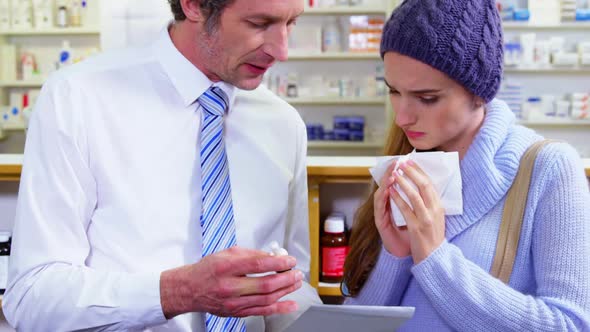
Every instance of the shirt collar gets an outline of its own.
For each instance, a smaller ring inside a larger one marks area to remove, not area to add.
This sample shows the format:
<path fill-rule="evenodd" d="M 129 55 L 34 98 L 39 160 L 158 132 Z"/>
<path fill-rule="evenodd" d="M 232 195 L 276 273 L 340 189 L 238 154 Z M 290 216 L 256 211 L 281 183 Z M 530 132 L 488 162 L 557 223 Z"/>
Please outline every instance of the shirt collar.
<path fill-rule="evenodd" d="M 183 55 L 176 47 L 173 43 L 169 34 L 169 30 L 171 23 L 166 28 L 162 30 L 159 36 L 152 46 L 152 50 L 156 58 L 161 65 L 164 71 L 183 100 L 183 104 L 187 107 L 196 102 L 198 98 L 212 86 L 218 86 L 227 94 L 229 102 L 229 109 L 231 112 L 237 88 L 229 83 L 223 82 L 213 82 Z"/>

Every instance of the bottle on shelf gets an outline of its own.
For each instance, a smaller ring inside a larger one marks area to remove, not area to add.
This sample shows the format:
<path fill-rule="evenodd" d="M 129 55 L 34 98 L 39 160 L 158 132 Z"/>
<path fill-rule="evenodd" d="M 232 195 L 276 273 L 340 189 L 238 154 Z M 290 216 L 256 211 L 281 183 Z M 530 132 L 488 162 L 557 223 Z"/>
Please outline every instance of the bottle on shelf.
<path fill-rule="evenodd" d="M 30 81 L 34 79 L 36 74 L 37 74 L 37 67 L 35 57 L 32 53 L 23 53 L 21 56 L 21 62 L 22 80 L 26 81 Z"/>
<path fill-rule="evenodd" d="M 57 65 L 57 69 L 60 69 L 71 64 L 72 64 L 72 51 L 69 40 L 63 40 L 61 49 L 59 53 L 59 57 Z"/>
<path fill-rule="evenodd" d="M 88 16 L 88 0 L 81 0 L 81 12 L 82 26 L 88 26 L 88 21 L 89 23 Z"/>
<path fill-rule="evenodd" d="M 60 1 L 58 5 L 57 14 L 57 25 L 62 28 L 64 28 L 68 27 L 69 23 L 69 16 L 68 9 L 65 2 L 64 1 Z"/>
<path fill-rule="evenodd" d="M 296 73 L 293 72 L 288 74 L 287 85 L 287 97 L 292 98 L 297 98 L 299 94 L 298 93 L 298 77 Z"/>
<path fill-rule="evenodd" d="M 344 263 L 349 250 L 348 244 L 348 240 L 345 229 L 345 220 L 342 214 L 332 214 L 324 221 L 324 233 L 320 241 L 322 266 L 320 279 L 322 282 L 333 283 L 338 283 L 342 281 L 344 274 Z"/>
<path fill-rule="evenodd" d="M 322 52 L 342 52 L 341 33 L 341 28 L 337 18 L 332 16 L 326 23 L 323 28 L 322 47 Z"/>
<path fill-rule="evenodd" d="M 81 0 L 73 0 L 71 3 L 71 7 L 70 22 L 71 26 L 75 27 L 79 27 L 82 26 L 82 5 Z"/>

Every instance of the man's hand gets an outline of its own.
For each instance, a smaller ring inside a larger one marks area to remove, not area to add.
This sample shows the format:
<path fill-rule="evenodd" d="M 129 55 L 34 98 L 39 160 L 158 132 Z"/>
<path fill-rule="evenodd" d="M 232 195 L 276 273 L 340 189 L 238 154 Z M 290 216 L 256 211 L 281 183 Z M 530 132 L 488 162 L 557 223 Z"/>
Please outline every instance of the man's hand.
<path fill-rule="evenodd" d="M 263 316 L 288 313 L 297 310 L 297 304 L 293 301 L 277 302 L 280 298 L 299 289 L 302 285 L 304 277 L 301 271 L 293 270 L 283 273 L 269 275 L 262 277 L 249 277 L 245 275 L 290 270 L 296 266 L 296 258 L 289 256 L 272 256 L 265 252 L 234 247 L 208 256 L 197 263 L 166 271 L 161 274 L 160 285 L 160 292 L 162 308 L 166 318 L 170 319 L 178 315 L 190 312 L 208 312 L 217 316 L 230 317 Z"/>

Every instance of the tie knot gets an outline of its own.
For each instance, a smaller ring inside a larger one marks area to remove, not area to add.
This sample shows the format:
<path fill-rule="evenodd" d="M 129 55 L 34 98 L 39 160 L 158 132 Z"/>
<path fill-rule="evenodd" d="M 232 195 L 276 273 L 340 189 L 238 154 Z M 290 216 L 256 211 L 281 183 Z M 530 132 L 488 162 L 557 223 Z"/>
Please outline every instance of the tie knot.
<path fill-rule="evenodd" d="M 206 112 L 213 116 L 223 116 L 226 112 L 228 108 L 228 97 L 226 93 L 222 89 L 218 87 L 211 87 L 197 99 Z"/>

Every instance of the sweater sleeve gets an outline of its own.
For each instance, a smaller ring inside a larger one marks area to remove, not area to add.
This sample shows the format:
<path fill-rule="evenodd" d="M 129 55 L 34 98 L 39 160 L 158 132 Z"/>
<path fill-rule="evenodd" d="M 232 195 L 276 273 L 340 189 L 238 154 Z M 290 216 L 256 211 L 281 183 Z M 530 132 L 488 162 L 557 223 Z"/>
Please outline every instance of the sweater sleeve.
<path fill-rule="evenodd" d="M 352 305 L 372 305 L 385 306 L 387 305 L 396 306 L 400 305 L 401 299 L 408 285 L 411 276 L 410 269 L 413 263 L 411 256 L 403 258 L 399 258 L 390 254 L 385 248 L 382 248 L 377 262 L 374 268 L 357 297 L 346 299 L 345 304 Z"/>
<path fill-rule="evenodd" d="M 541 186 L 537 187 L 539 199 L 534 215 L 531 248 L 519 248 L 519 250 L 531 250 L 534 267 L 534 278 L 536 286 L 534 294 L 523 294 L 506 285 L 464 257 L 460 249 L 446 241 L 425 260 L 412 268 L 412 273 L 430 301 L 437 311 L 453 329 L 460 331 L 489 330 L 498 331 L 590 331 L 590 194 L 581 161 L 572 147 L 554 143 L 542 157 L 549 161 L 540 165 L 547 167 Z"/>

